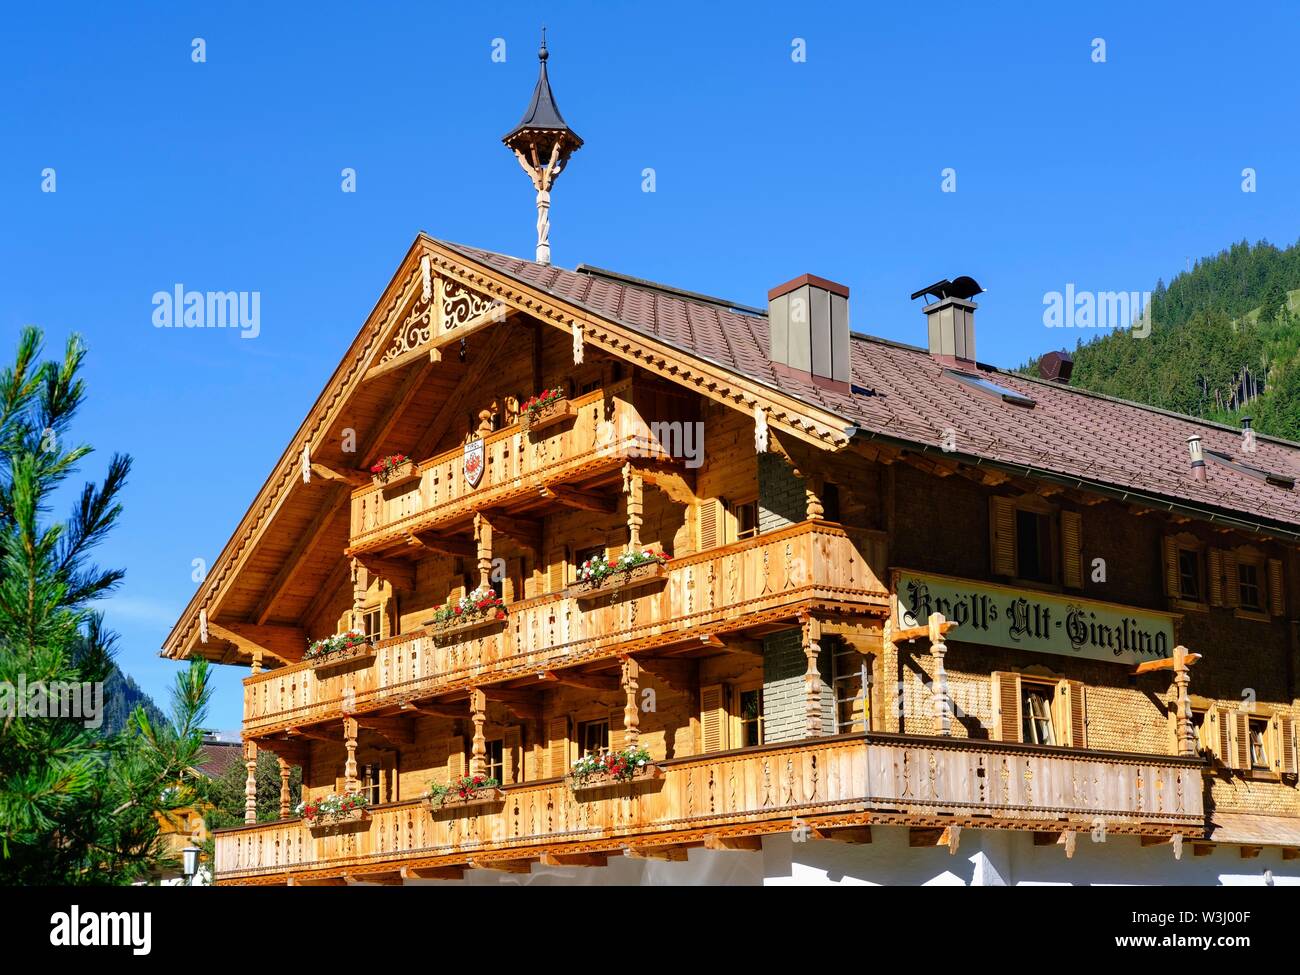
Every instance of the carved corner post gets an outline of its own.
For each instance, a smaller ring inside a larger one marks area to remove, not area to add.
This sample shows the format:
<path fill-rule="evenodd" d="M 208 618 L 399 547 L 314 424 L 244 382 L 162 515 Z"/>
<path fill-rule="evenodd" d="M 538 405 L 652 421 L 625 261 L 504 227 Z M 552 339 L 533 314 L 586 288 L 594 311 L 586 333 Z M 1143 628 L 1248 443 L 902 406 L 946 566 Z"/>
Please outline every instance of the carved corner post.
<path fill-rule="evenodd" d="M 643 522 L 643 496 L 644 480 L 642 472 L 629 463 L 623 467 L 623 489 L 626 497 L 627 522 L 629 535 L 628 552 L 640 550 L 641 545 L 640 532 Z"/>
<path fill-rule="evenodd" d="M 934 682 L 939 711 L 940 735 L 950 736 L 952 732 L 951 720 L 952 714 L 950 703 L 947 678 L 944 660 L 946 653 L 946 645 L 944 638 L 946 617 L 939 613 L 932 613 L 928 621 L 929 637 L 931 644 L 931 653 L 935 660 Z"/>
<path fill-rule="evenodd" d="M 358 724 L 355 718 L 346 716 L 343 720 L 344 734 L 344 742 L 347 756 L 344 769 L 345 787 L 346 792 L 356 792 L 360 787 L 356 757 L 358 733 Z"/>
<path fill-rule="evenodd" d="M 824 479 L 821 475 L 809 474 L 805 479 L 806 516 L 807 520 L 817 520 L 822 518 L 824 514 L 824 508 L 822 498 L 824 491 Z"/>
<path fill-rule="evenodd" d="M 245 793 L 245 824 L 253 824 L 257 823 L 257 787 L 256 774 L 258 758 L 258 749 L 255 741 L 244 741 L 243 754 L 247 774 Z"/>
<path fill-rule="evenodd" d="M 1185 646 L 1179 645 L 1173 650 L 1174 679 L 1176 694 L 1176 714 L 1179 755 L 1192 756 L 1198 755 L 1198 746 L 1189 693 L 1191 666 L 1199 656 L 1191 654 Z"/>
<path fill-rule="evenodd" d="M 819 667 L 821 628 L 821 623 L 817 618 L 806 612 L 800 615 L 803 648 L 807 661 L 807 669 L 805 673 L 806 699 L 806 712 L 805 727 L 806 737 L 820 736 L 823 732 L 822 705 L 822 681 Z"/>
<path fill-rule="evenodd" d="M 253 650 L 251 656 L 251 674 L 255 676 L 261 673 L 262 667 L 262 650 Z"/>
<path fill-rule="evenodd" d="M 476 513 L 474 517 L 474 531 L 476 540 L 479 575 L 479 589 L 485 589 L 491 588 L 491 578 L 493 555 L 493 532 L 491 523 L 480 513 Z"/>
<path fill-rule="evenodd" d="M 290 814 L 290 804 L 291 800 L 290 781 L 291 765 L 285 758 L 279 758 L 280 782 L 280 806 L 279 813 L 280 819 L 287 819 Z"/>
<path fill-rule="evenodd" d="M 484 730 L 486 719 L 486 694 L 480 689 L 471 689 L 469 698 L 473 728 L 473 732 L 469 773 L 471 777 L 486 774 L 487 762 L 486 740 Z"/>
<path fill-rule="evenodd" d="M 621 683 L 626 696 L 624 712 L 624 739 L 626 747 L 637 747 L 639 743 L 639 712 L 637 699 L 639 691 L 639 665 L 631 656 L 623 656 L 621 660 Z"/>
<path fill-rule="evenodd" d="M 351 579 L 353 586 L 353 604 L 349 621 L 349 630 L 355 630 L 359 628 L 368 584 L 368 573 L 365 573 L 358 559 L 352 558 L 350 565 Z"/>

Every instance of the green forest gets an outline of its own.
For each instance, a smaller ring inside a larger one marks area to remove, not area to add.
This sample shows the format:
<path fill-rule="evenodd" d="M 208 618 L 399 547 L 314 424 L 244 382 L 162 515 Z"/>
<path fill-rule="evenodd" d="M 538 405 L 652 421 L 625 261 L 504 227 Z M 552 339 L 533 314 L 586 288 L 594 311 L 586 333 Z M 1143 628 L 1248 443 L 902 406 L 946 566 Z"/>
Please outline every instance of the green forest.
<path fill-rule="evenodd" d="M 1167 286 L 1162 279 L 1153 289 L 1150 302 L 1150 335 L 1143 337 L 1128 329 L 1118 329 L 1075 345 L 1072 386 L 1232 425 L 1249 415 L 1257 432 L 1300 441 L 1300 243 L 1282 250 L 1264 240 L 1254 245 L 1242 241 L 1175 277 Z M 1019 369 L 1029 375 L 1038 375 L 1036 358 Z"/>

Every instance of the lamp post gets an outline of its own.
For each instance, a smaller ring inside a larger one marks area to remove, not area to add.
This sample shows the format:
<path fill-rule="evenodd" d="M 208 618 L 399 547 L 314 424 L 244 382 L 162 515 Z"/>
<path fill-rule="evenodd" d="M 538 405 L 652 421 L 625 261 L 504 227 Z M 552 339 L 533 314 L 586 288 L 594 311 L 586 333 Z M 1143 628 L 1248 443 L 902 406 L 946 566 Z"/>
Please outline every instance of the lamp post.
<path fill-rule="evenodd" d="M 201 851 L 197 846 L 190 845 L 182 849 L 183 871 L 186 878 L 185 886 L 193 886 L 195 877 L 198 871 L 198 862 Z"/>

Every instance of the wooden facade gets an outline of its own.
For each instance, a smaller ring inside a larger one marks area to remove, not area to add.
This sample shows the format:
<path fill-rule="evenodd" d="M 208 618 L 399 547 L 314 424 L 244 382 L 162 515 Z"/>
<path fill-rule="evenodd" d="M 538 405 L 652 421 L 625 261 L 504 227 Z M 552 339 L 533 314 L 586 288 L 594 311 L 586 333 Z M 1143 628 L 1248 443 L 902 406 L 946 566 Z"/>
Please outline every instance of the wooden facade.
<path fill-rule="evenodd" d="M 1137 507 L 1113 497 L 854 436 L 832 414 L 420 237 L 173 633 L 164 653 L 245 665 L 243 728 L 250 771 L 261 748 L 302 769 L 305 798 L 361 789 L 370 801 L 366 816 L 322 833 L 291 816 L 246 826 L 217 834 L 217 883 L 283 883 L 459 877 L 475 867 L 527 872 L 534 864 L 598 866 L 613 855 L 681 860 L 689 849 L 754 850 L 764 834 L 808 829 L 814 837 L 866 843 L 872 824 L 909 827 L 917 844 L 958 846 L 962 829 L 1029 830 L 1066 848 L 1097 829 L 1157 842 L 1209 842 L 1216 811 L 1300 819 L 1297 779 L 1297 550 L 1284 538 L 1247 538 L 1212 522 Z M 1064 603 L 1095 630 L 1109 613 L 1165 648 L 1140 664 L 1080 654 L 1078 645 L 984 633 L 967 610 L 907 621 L 897 580 L 911 572 L 1011 604 Z M 644 746 L 655 771 L 642 780 L 575 790 L 571 765 L 586 752 Z M 583 586 L 578 569 L 588 558 L 662 551 L 664 566 L 604 587 Z M 435 621 L 438 607 L 474 591 L 494 591 L 503 608 L 471 626 Z M 439 806 L 423 797 L 475 771 L 501 783 L 485 801 Z M 305 658 L 308 643 L 347 629 L 363 629 L 370 642 L 345 659 Z M 520 414 L 529 395 L 562 389 L 560 415 L 534 427 Z M 399 453 L 411 460 L 385 484 L 371 478 L 375 461 Z M 1200 593 L 1180 589 L 1180 566 L 1215 580 Z M 1109 565 L 1105 583 L 1092 580 L 1094 555 Z"/>

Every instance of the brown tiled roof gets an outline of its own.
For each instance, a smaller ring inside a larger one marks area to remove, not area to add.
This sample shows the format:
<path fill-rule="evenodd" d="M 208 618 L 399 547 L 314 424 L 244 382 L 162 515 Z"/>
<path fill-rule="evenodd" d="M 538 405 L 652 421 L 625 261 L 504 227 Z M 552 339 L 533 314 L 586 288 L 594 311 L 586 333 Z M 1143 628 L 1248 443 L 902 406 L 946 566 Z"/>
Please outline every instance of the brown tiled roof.
<path fill-rule="evenodd" d="M 855 333 L 852 347 L 852 393 L 841 393 L 775 371 L 768 355 L 767 317 L 738 311 L 708 299 L 697 300 L 641 285 L 536 263 L 461 245 L 440 242 L 473 260 L 621 324 L 830 411 L 864 433 L 927 447 L 942 447 L 946 429 L 955 432 L 956 454 L 1133 492 L 1142 500 L 1165 499 L 1291 530 L 1300 527 L 1300 493 L 1207 460 L 1208 480 L 1196 481 L 1190 471 L 1186 438 L 1199 433 L 1206 450 L 1218 450 L 1254 467 L 1300 479 L 1300 444 L 1259 436 L 1253 453 L 1242 455 L 1239 431 L 1193 418 L 980 365 L 981 376 L 1036 401 L 1033 409 L 1011 405 L 945 376 L 945 366 L 923 350 Z"/>
<path fill-rule="evenodd" d="M 200 767 L 200 771 L 209 778 L 216 779 L 220 777 L 233 765 L 242 762 L 242 744 L 235 742 L 206 742 L 200 747 L 206 760 Z"/>

